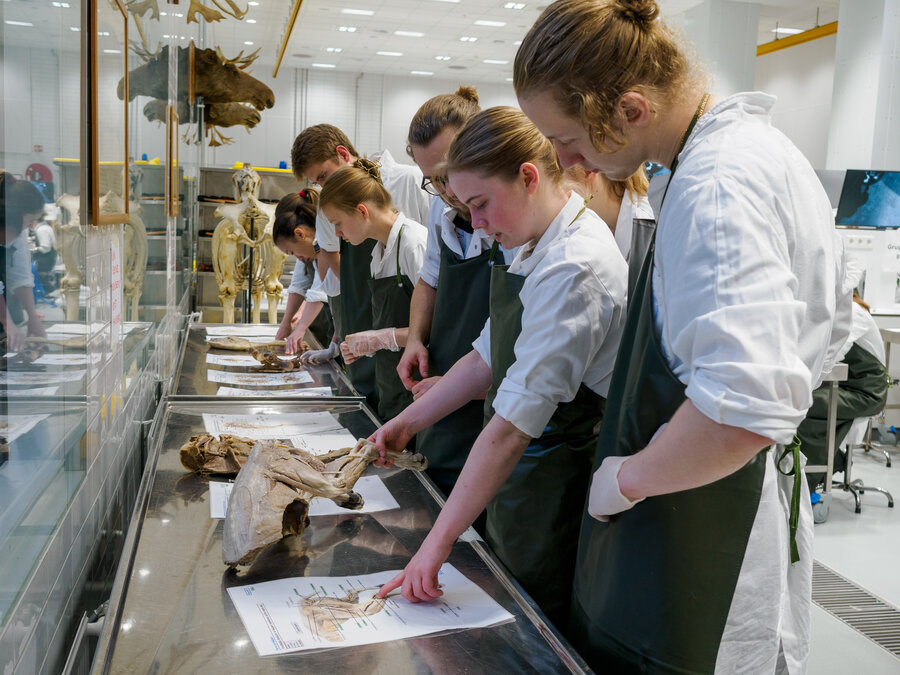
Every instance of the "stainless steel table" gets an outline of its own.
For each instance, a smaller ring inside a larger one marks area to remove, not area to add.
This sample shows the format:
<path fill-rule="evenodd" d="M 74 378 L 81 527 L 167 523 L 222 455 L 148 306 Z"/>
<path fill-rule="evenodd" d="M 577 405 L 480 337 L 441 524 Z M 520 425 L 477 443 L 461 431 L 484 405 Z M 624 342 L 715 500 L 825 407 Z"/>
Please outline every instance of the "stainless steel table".
<path fill-rule="evenodd" d="M 208 380 L 210 370 L 223 370 L 235 373 L 245 373 L 252 372 L 252 368 L 212 365 L 206 363 L 206 353 L 225 355 L 250 354 L 246 352 L 210 349 L 206 341 L 206 326 L 211 324 L 193 323 L 189 325 L 173 389 L 173 396 L 215 396 L 220 386 L 231 386 L 243 389 L 261 389 L 283 391 L 285 395 L 298 396 L 302 394 L 303 390 L 315 387 L 330 387 L 332 391 L 332 398 L 360 398 L 345 374 L 333 361 L 315 366 L 309 366 L 305 369 L 313 378 L 313 383 L 257 387 L 246 384 L 222 384 Z M 271 324 L 234 324 L 243 328 L 255 326 L 271 331 Z M 308 332 L 305 340 L 315 349 L 321 348 Z"/>
<path fill-rule="evenodd" d="M 253 565 L 238 572 L 229 571 L 222 562 L 223 522 L 209 518 L 208 479 L 186 472 L 180 465 L 178 449 L 190 435 L 203 431 L 202 412 L 239 414 L 330 411 L 356 436 L 366 436 L 376 428 L 376 420 L 361 402 L 218 401 L 169 400 L 154 433 L 156 440 L 115 584 L 106 623 L 95 658 L 93 673 L 259 673 L 283 672 L 412 673 L 587 672 L 586 664 L 545 620 L 480 540 L 456 542 L 448 561 L 515 616 L 515 622 L 500 626 L 370 645 L 259 658 L 226 591 L 229 587 L 289 577 L 353 575 L 402 568 L 422 542 L 440 510 L 440 496 L 424 474 L 370 467 L 368 472 L 379 474 L 401 507 L 380 513 L 314 517 L 304 535 L 286 538 L 265 550 Z"/>

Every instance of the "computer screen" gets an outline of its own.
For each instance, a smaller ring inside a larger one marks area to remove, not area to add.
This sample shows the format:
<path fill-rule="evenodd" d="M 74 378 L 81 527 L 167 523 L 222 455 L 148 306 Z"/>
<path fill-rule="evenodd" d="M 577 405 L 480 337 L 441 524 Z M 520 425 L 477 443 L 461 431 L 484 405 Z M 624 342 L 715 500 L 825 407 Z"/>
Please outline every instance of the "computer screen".
<path fill-rule="evenodd" d="M 866 227 L 883 229 L 892 228 L 900 228 L 900 172 L 860 170 L 847 170 L 836 215 L 836 225 L 850 227 Z"/>

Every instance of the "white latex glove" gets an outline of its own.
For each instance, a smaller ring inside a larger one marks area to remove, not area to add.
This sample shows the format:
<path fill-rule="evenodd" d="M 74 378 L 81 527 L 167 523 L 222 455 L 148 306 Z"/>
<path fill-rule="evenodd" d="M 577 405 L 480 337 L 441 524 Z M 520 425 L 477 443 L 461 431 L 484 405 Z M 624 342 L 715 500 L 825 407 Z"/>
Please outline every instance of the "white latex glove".
<path fill-rule="evenodd" d="M 385 349 L 396 352 L 400 349 L 396 339 L 396 332 L 394 328 L 387 328 L 361 332 L 346 336 L 347 349 L 357 357 L 364 356 L 370 356 L 376 352 Z"/>
<path fill-rule="evenodd" d="M 622 494 L 618 480 L 618 474 L 622 465 L 631 457 L 621 456 L 610 456 L 605 458 L 601 465 L 594 474 L 589 493 L 588 511 L 591 516 L 602 522 L 607 522 L 610 516 L 628 510 L 643 499 L 632 501 Z"/>
<path fill-rule="evenodd" d="M 338 342 L 330 342 L 326 349 L 318 350 L 310 350 L 303 352 L 300 356 L 300 362 L 304 364 L 311 364 L 313 365 L 320 364 L 335 358 L 340 354 L 340 348 Z"/>

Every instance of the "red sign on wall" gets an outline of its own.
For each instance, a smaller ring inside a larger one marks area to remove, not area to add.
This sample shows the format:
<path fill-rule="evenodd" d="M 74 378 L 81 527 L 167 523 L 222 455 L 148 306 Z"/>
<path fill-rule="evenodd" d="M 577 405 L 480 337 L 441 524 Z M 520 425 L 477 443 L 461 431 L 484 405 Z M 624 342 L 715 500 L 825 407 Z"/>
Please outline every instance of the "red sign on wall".
<path fill-rule="evenodd" d="M 36 152 L 43 152 L 43 146 L 39 144 L 35 144 L 34 146 L 33 144 L 33 151 Z"/>

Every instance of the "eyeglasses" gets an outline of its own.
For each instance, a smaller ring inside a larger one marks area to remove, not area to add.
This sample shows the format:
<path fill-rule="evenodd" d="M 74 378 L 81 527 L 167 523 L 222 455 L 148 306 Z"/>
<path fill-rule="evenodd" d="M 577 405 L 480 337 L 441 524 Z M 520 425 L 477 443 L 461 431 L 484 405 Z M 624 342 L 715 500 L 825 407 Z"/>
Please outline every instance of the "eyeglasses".
<path fill-rule="evenodd" d="M 423 191 L 432 196 L 441 196 L 433 181 L 431 177 L 423 177 L 422 182 L 420 186 Z"/>

